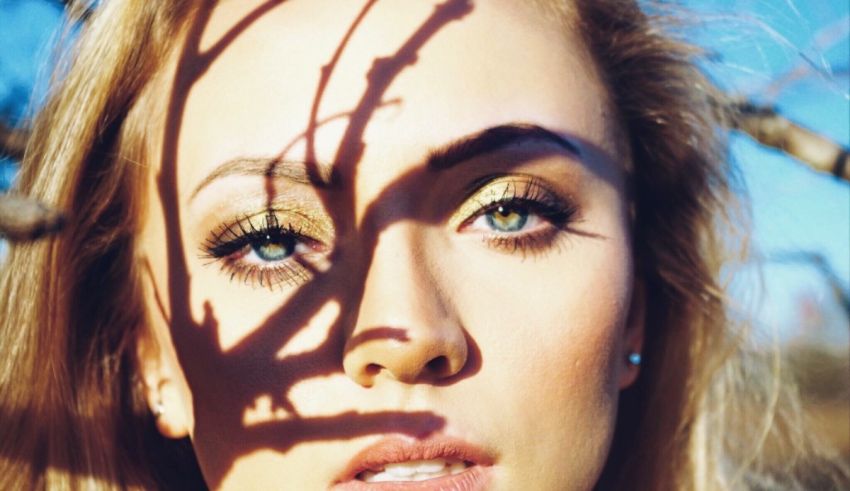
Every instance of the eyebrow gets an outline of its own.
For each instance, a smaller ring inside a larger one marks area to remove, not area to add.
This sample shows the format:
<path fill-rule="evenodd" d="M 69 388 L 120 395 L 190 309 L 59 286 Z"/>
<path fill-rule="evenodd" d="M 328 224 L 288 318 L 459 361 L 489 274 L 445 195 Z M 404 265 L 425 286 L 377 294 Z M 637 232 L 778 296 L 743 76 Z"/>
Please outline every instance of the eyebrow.
<path fill-rule="evenodd" d="M 521 123 L 513 123 L 488 128 L 473 134 L 462 137 L 447 144 L 431 151 L 427 159 L 427 165 L 430 170 L 444 170 L 473 158 L 511 146 L 532 141 L 552 142 L 577 158 L 581 158 L 582 154 L 577 143 L 553 131 L 537 125 Z"/>
<path fill-rule="evenodd" d="M 315 162 L 319 177 L 315 179 L 310 176 L 306 164 L 302 161 L 281 159 L 277 157 L 237 157 L 219 165 L 197 185 L 190 197 L 192 199 L 205 187 L 214 181 L 229 176 L 234 175 L 268 177 L 273 179 L 284 178 L 294 183 L 318 186 L 328 186 L 333 176 L 332 166 L 323 162 Z"/>
<path fill-rule="evenodd" d="M 429 151 L 425 160 L 429 170 L 440 171 L 485 154 L 497 151 L 506 147 L 532 141 L 552 142 L 577 158 L 581 158 L 582 154 L 578 145 L 569 139 L 553 131 L 537 125 L 522 123 L 512 123 L 491 127 L 459 138 Z M 217 167 L 199 183 L 190 196 L 190 201 L 205 187 L 214 181 L 231 175 L 262 176 L 273 178 L 283 178 L 295 183 L 325 187 L 330 186 L 334 175 L 332 164 L 324 162 L 315 162 L 320 180 L 313 179 L 308 172 L 307 165 L 302 161 L 282 159 L 278 157 L 238 157 L 227 161 Z"/>

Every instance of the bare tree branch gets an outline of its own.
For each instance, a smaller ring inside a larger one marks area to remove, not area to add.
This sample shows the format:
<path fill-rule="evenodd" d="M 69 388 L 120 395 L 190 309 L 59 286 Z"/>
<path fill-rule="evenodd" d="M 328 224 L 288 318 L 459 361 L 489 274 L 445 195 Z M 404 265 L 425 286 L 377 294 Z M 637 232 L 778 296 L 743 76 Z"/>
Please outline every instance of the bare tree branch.
<path fill-rule="evenodd" d="M 0 195 L 0 237 L 15 242 L 35 240 L 41 237 L 58 232 L 62 227 L 64 219 L 61 213 L 51 209 L 32 199 L 12 194 Z M 28 130 L 11 128 L 0 122 L 0 157 L 10 157 L 16 160 L 21 160 L 24 154 L 29 134 Z"/>
<path fill-rule="evenodd" d="M 55 233 L 61 229 L 65 221 L 62 214 L 43 205 L 34 200 L 13 194 L 0 195 L 0 235 L 14 242 L 20 242 L 34 240 L 47 235 Z"/>
<path fill-rule="evenodd" d="M 829 139 L 797 124 L 784 117 L 771 107 L 758 106 L 745 101 L 732 103 L 729 108 L 731 117 L 732 128 L 745 132 L 763 145 L 779 149 L 819 172 L 830 173 L 846 181 L 850 181 L 850 151 Z"/>
<path fill-rule="evenodd" d="M 9 157 L 19 161 L 23 157 L 28 137 L 28 132 L 24 130 L 11 128 L 0 122 L 0 157 Z"/>
<path fill-rule="evenodd" d="M 845 16 L 820 29 L 815 35 L 810 45 L 806 50 L 823 53 L 841 41 L 847 39 L 850 34 L 850 16 Z M 783 74 L 777 76 L 773 82 L 762 91 L 765 101 L 774 101 L 787 86 L 816 74 L 825 76 L 813 69 L 811 64 L 801 61 Z M 840 70 L 834 68 L 830 71 L 833 81 L 839 74 Z"/>
<path fill-rule="evenodd" d="M 846 314 L 850 317 L 850 291 L 844 288 L 839 277 L 831 266 L 828 260 L 822 253 L 814 251 L 788 251 L 770 255 L 768 259 L 778 263 L 800 263 L 812 266 L 825 280 L 829 286 L 835 298 L 839 303 Z"/>

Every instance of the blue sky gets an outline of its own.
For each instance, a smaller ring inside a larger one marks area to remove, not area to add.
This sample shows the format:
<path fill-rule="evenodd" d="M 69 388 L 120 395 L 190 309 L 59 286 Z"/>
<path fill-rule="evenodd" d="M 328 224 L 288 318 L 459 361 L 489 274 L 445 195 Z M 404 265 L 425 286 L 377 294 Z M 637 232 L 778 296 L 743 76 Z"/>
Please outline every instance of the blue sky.
<path fill-rule="evenodd" d="M 0 117 L 5 121 L 17 122 L 27 117 L 31 93 L 36 84 L 37 79 L 44 80 L 49 69 L 45 60 L 49 57 L 53 39 L 62 15 L 62 9 L 57 2 L 41 0 L 0 0 Z M 14 169 L 10 166 L 0 164 L 0 188 L 8 187 Z"/>
<path fill-rule="evenodd" d="M 715 54 L 704 66 L 717 82 L 730 92 L 764 104 L 772 105 L 789 118 L 830 138 L 846 147 L 850 145 L 850 80 L 847 75 L 850 52 L 850 2 L 839 0 L 809 2 L 786 0 L 691 0 L 686 3 L 698 12 L 703 33 L 694 39 Z M 850 289 L 850 186 L 833 178 L 812 172 L 778 151 L 764 148 L 745 136 L 733 136 L 732 151 L 746 183 L 752 204 L 755 253 L 765 258 L 763 269 L 764 288 L 760 302 L 755 302 L 763 327 L 777 327 L 786 339 L 805 333 L 805 320 L 801 318 L 801 306 L 817 304 L 834 324 L 821 334 L 827 341 L 847 345 L 847 318 L 842 314 L 822 276 L 808 264 L 781 264 L 775 260 L 791 250 L 823 253 L 845 290 Z M 738 290 L 756 289 L 758 285 L 754 275 L 744 275 Z M 759 298 L 748 291 L 746 297 Z M 795 79 L 794 72 L 805 75 Z"/>
<path fill-rule="evenodd" d="M 709 50 L 712 59 L 703 66 L 724 89 L 760 102 L 774 105 L 784 114 L 846 146 L 850 146 L 850 80 L 846 74 L 850 57 L 850 1 L 838 0 L 804 2 L 800 0 L 686 0 L 684 4 L 697 11 L 688 38 Z M 823 254 L 840 279 L 844 289 L 850 289 L 850 185 L 816 174 L 776 151 L 765 149 L 744 136 L 735 136 L 732 143 L 733 156 L 740 167 L 752 200 L 755 251 L 766 259 L 764 270 L 764 294 L 754 295 L 757 285 L 754 274 L 743 274 L 734 289 L 743 297 L 763 299 L 754 305 L 763 325 L 778 326 L 786 339 L 801 332 L 800 306 L 814 304 L 832 316 L 832 326 L 825 336 L 847 345 L 847 318 L 836 311 L 836 304 L 820 274 L 805 264 L 782 264 L 772 260 L 784 252 L 804 250 Z M 28 97 L 34 85 L 49 69 L 50 42 L 62 13 L 57 3 L 45 0 L 0 0 L 0 117 L 17 121 L 27 117 Z M 12 167 L 0 164 L 0 187 L 11 178 Z M 797 80 L 787 75 L 797 70 L 805 74 Z"/>

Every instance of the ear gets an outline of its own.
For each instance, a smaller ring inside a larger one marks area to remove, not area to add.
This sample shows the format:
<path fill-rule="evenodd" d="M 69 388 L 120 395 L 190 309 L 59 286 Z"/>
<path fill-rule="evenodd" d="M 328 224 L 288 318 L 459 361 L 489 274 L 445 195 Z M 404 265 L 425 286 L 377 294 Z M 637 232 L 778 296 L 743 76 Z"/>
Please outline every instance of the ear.
<path fill-rule="evenodd" d="M 173 368 L 169 362 L 164 358 L 162 349 L 154 334 L 147 328 L 143 328 L 137 343 L 137 357 L 145 394 L 148 406 L 156 421 L 157 428 L 164 437 L 176 439 L 186 437 L 189 433 L 189 427 L 186 415 L 186 409 L 178 388 Z"/>
<path fill-rule="evenodd" d="M 619 354 L 621 366 L 619 385 L 620 390 L 627 388 L 633 384 L 639 375 L 640 365 L 630 362 L 629 358 L 632 353 L 641 354 L 643 349 L 645 326 L 645 312 L 646 306 L 645 289 L 642 280 L 636 279 L 633 291 L 629 312 L 624 333 L 622 347 L 623 352 Z"/>

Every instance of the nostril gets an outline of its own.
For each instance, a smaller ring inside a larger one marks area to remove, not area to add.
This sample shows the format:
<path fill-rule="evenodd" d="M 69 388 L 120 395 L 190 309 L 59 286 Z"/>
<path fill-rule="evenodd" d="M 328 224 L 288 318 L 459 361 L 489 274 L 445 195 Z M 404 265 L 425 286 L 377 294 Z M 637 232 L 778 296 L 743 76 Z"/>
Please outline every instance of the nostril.
<path fill-rule="evenodd" d="M 441 376 L 448 373 L 450 364 L 448 358 L 445 356 L 438 356 L 429 361 L 426 365 L 426 371 L 434 375 Z"/>
<path fill-rule="evenodd" d="M 381 370 L 382 369 L 381 365 L 374 363 L 370 363 L 365 367 L 364 372 L 366 375 L 370 376 L 374 376 L 378 374 Z"/>

